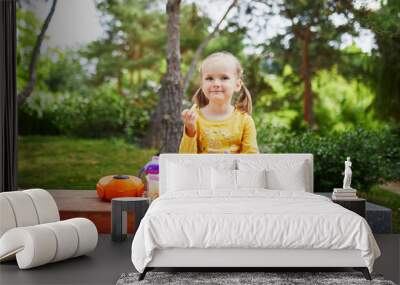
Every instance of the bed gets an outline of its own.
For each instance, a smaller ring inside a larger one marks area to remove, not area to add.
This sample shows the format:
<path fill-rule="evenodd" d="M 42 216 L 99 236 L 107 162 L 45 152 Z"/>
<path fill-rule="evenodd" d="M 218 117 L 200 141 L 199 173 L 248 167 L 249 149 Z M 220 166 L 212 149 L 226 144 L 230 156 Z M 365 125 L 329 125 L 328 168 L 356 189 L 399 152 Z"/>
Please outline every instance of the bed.
<path fill-rule="evenodd" d="M 365 219 L 358 215 L 334 203 L 328 198 L 313 194 L 313 156 L 309 154 L 206 154 L 199 155 L 187 154 L 161 154 L 160 159 L 160 197 L 153 202 L 142 220 L 132 243 L 132 262 L 140 274 L 139 279 L 143 279 L 149 270 L 160 267 L 233 267 L 237 268 L 272 267 L 351 267 L 362 271 L 366 279 L 370 279 L 374 261 L 381 253 Z"/>

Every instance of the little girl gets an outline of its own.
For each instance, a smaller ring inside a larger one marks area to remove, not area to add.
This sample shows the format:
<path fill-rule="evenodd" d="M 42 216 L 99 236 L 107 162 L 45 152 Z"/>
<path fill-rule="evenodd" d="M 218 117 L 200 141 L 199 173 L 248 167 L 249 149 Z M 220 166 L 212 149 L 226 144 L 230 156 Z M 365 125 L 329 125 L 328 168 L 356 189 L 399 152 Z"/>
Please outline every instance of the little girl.
<path fill-rule="evenodd" d="M 242 80 L 243 76 L 243 69 L 237 58 L 228 52 L 218 52 L 210 55 L 203 61 L 200 68 L 201 86 L 196 92 L 193 98 L 194 104 L 191 109 L 185 109 L 182 113 L 182 119 L 184 123 L 184 129 L 179 151 L 181 153 L 258 153 L 258 149 L 254 122 L 251 116 L 252 106 L 251 95 Z M 241 92 L 236 104 L 232 105 L 232 98 L 235 92 Z"/>

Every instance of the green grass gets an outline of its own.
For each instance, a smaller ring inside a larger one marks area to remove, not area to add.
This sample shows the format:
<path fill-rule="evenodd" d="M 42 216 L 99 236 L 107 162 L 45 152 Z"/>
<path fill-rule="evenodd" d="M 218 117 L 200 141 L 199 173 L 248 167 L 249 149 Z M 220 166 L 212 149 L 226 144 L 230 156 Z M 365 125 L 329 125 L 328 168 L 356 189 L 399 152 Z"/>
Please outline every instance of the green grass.
<path fill-rule="evenodd" d="M 156 150 L 152 149 L 144 149 L 128 143 L 121 139 L 88 139 L 53 136 L 24 136 L 18 138 L 18 187 L 24 189 L 28 188 L 94 190 L 99 179 L 104 176 L 114 174 L 118 174 L 137 175 L 138 171 L 150 160 L 152 155 L 156 154 Z"/>
<path fill-rule="evenodd" d="M 392 209 L 392 229 L 393 233 L 400 233 L 400 218 L 398 209 L 400 208 L 400 195 L 383 189 L 378 186 L 374 186 L 368 193 L 358 191 L 358 195 L 366 199 L 370 202 Z"/>

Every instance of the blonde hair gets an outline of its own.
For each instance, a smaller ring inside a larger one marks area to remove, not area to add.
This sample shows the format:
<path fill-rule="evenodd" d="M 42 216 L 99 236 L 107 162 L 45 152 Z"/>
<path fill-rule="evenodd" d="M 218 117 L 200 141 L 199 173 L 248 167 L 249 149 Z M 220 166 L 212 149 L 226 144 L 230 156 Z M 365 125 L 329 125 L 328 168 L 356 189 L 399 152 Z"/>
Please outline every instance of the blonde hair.
<path fill-rule="evenodd" d="M 235 108 L 243 112 L 248 112 L 246 113 L 251 114 L 252 110 L 252 102 L 251 95 L 249 91 L 246 87 L 243 80 L 243 69 L 238 59 L 232 54 L 228 52 L 224 51 L 213 53 L 206 57 L 201 64 L 199 71 L 201 75 L 204 62 L 211 59 L 223 56 L 226 57 L 230 57 L 235 63 L 236 69 L 236 73 L 237 77 L 241 80 L 242 84 L 241 83 L 240 95 L 235 104 Z M 192 100 L 200 108 L 208 105 L 209 101 L 200 87 L 195 93 Z"/>

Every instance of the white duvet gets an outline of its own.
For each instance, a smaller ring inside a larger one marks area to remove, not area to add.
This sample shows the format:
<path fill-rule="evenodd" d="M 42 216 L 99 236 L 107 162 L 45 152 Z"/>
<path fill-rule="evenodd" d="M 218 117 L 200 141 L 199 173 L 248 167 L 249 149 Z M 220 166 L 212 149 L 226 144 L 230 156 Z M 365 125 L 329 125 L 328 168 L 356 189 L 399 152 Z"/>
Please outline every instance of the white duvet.
<path fill-rule="evenodd" d="M 174 248 L 258 248 L 355 249 L 359 249 L 367 267 L 371 273 L 374 261 L 381 254 L 366 219 L 334 203 L 328 198 L 318 195 L 304 192 L 255 189 L 239 190 L 241 191 L 220 191 L 211 193 L 195 191 L 189 191 L 166 193 L 154 201 L 141 222 L 133 241 L 132 248 L 132 261 L 136 269 L 141 273 L 151 260 L 155 249 Z"/>

